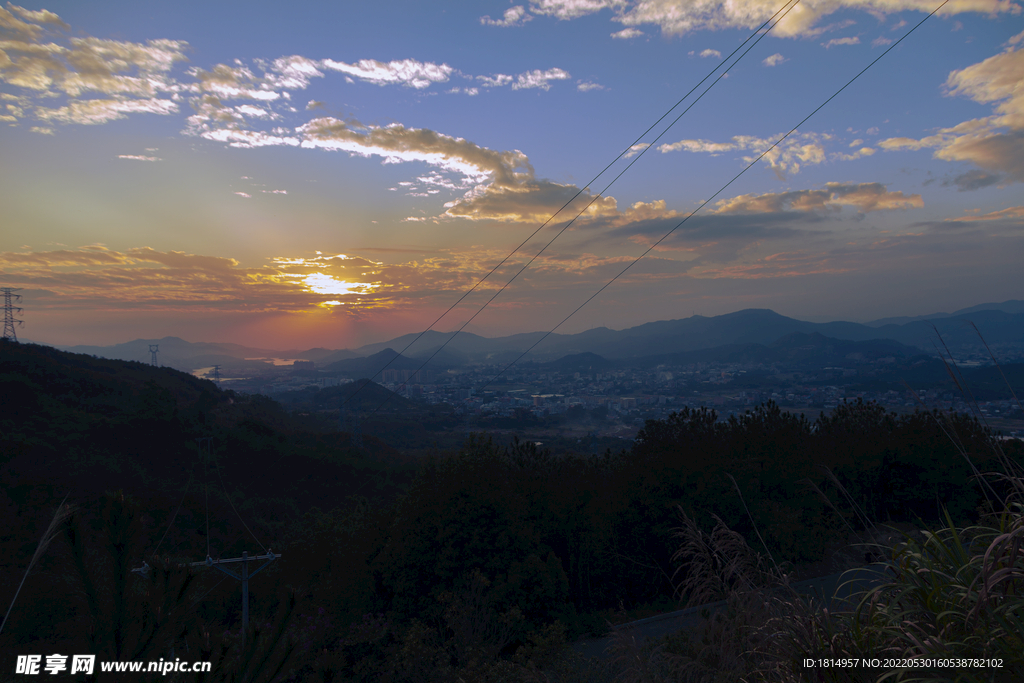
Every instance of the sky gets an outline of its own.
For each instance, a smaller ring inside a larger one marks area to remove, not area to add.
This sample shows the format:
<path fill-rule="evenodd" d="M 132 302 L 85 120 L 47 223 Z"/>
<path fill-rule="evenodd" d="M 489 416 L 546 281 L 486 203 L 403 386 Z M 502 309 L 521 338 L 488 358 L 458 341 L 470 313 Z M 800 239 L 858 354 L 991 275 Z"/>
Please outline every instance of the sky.
<path fill-rule="evenodd" d="M 21 289 L 21 339 L 58 345 L 103 344 L 167 336 L 281 349 L 350 348 L 433 327 L 492 336 L 552 329 L 616 276 L 622 275 L 556 330 L 562 333 L 766 307 L 805 321 L 853 320 L 933 313 L 1021 297 L 1024 220 L 1024 16 L 1016 0 L 952 0 L 804 123 L 806 117 L 935 9 L 939 0 L 730 0 L 529 0 L 518 2 L 287 3 L 108 0 L 102 3 L 53 2 L 0 5 L 0 286 Z M 695 87 L 693 95 L 644 133 Z"/>

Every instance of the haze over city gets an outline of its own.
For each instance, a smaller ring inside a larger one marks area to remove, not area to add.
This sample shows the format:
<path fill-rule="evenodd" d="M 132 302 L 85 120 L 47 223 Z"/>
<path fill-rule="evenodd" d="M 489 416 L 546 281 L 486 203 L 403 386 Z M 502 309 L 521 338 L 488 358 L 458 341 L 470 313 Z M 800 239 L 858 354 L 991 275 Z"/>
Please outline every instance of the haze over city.
<path fill-rule="evenodd" d="M 164 336 L 274 348 L 351 348 L 424 329 L 581 189 L 580 196 L 436 326 L 456 330 L 642 151 L 644 155 L 466 329 L 489 337 L 550 329 L 716 192 L 937 6 L 909 0 L 800 2 L 721 79 L 729 55 L 782 5 L 761 0 L 699 5 L 667 0 L 542 0 L 528 3 L 341 5 L 238 3 L 8 3 L 0 12 L 0 204 L 0 285 L 22 289 L 25 324 L 18 336 L 48 344 L 104 344 Z M 1018 1 L 964 0 L 948 4 L 563 326 L 560 333 L 764 307 L 801 320 L 868 320 L 929 314 L 1019 297 L 1024 214 L 1019 185 L 1024 179 L 1024 25 Z M 710 72 L 714 87 L 673 127 L 640 134 Z M 590 179 L 631 145 L 628 153 L 592 185 Z"/>

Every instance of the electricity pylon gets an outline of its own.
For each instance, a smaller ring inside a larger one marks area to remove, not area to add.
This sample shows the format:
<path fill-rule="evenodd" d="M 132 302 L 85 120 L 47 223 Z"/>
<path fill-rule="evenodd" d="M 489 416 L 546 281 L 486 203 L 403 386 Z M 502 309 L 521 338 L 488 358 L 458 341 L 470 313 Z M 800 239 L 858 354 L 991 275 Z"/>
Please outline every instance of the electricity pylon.
<path fill-rule="evenodd" d="M 159 344 L 150 344 L 149 349 L 151 356 L 151 365 L 155 367 L 158 366 L 157 354 L 159 349 Z"/>
<path fill-rule="evenodd" d="M 4 317 L 3 340 L 17 342 L 16 332 L 15 329 L 17 325 L 23 325 L 23 321 L 15 318 L 13 314 L 22 312 L 23 308 L 12 305 L 16 302 L 20 302 L 22 296 L 13 293 L 20 290 L 20 288 L 0 288 L 4 295 Z"/>

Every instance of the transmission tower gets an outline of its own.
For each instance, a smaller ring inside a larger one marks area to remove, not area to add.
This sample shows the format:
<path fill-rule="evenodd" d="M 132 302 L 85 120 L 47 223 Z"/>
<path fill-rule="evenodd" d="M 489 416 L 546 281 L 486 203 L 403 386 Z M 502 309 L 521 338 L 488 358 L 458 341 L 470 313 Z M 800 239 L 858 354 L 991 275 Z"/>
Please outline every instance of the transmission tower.
<path fill-rule="evenodd" d="M 15 313 L 19 313 L 23 310 L 21 307 L 13 306 L 14 302 L 20 302 L 22 296 L 13 293 L 20 290 L 20 288 L 6 288 L 0 288 L 4 295 L 4 319 L 3 340 L 17 342 L 16 332 L 15 329 L 17 325 L 23 325 L 23 321 L 15 318 Z"/>
<path fill-rule="evenodd" d="M 149 349 L 151 356 L 151 365 L 155 367 L 158 366 L 157 354 L 159 349 L 159 344 L 150 344 Z"/>
<path fill-rule="evenodd" d="M 213 365 L 213 377 L 219 386 L 221 378 L 220 371 L 220 365 Z"/>

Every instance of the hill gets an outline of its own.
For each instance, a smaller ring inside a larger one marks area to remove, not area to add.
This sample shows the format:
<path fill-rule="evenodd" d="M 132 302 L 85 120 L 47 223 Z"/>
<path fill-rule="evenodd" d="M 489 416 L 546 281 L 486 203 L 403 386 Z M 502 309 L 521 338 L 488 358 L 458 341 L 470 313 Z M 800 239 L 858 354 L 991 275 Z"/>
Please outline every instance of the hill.
<path fill-rule="evenodd" d="M 221 390 L 213 382 L 168 368 L 69 353 L 35 344 L 1 343 L 0 348 L 0 460 L 6 485 L 26 491 L 34 488 L 74 490 L 84 494 L 119 488 L 169 495 L 184 484 L 183 474 L 198 463 L 196 438 L 212 436 L 214 461 L 231 472 L 231 480 L 251 492 L 275 490 L 275 498 L 284 495 L 301 508 L 336 499 L 357 471 L 391 466 L 404 462 L 399 454 L 373 437 L 364 438 L 363 448 L 353 449 L 349 433 L 325 431 L 324 425 L 310 417 L 290 414 L 277 403 L 263 396 L 245 396 Z M 375 386 L 366 395 L 378 400 L 386 390 Z"/>

